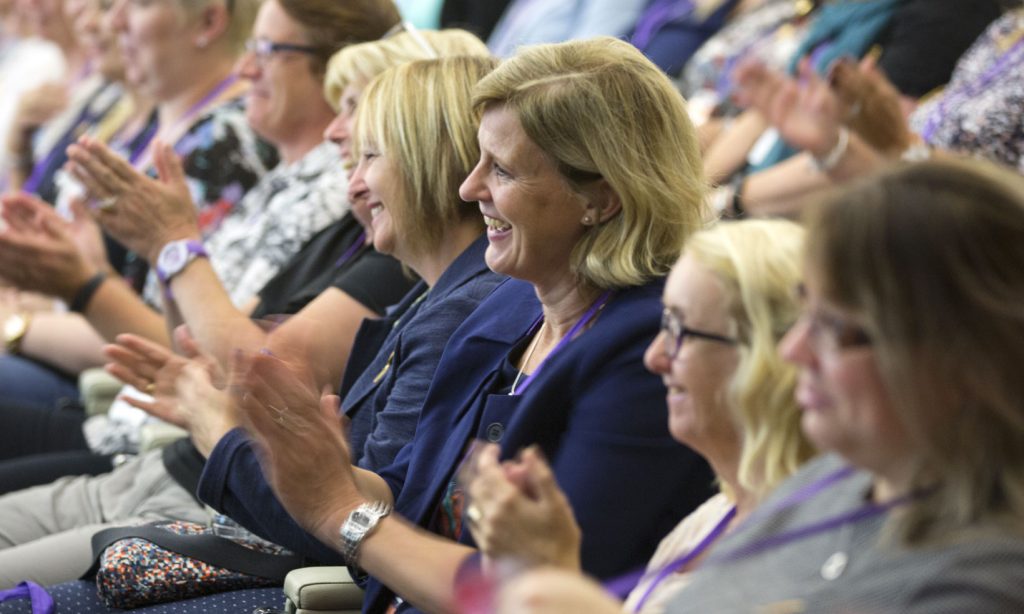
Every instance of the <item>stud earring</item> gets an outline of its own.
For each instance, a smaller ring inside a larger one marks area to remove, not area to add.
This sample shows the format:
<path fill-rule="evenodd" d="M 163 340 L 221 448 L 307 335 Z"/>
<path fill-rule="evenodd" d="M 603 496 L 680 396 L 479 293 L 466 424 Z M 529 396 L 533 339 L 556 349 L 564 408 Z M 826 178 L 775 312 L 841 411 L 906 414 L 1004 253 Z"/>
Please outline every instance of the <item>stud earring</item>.
<path fill-rule="evenodd" d="M 582 222 L 584 225 L 589 226 L 593 224 L 593 220 L 591 216 L 588 214 L 583 217 Z"/>

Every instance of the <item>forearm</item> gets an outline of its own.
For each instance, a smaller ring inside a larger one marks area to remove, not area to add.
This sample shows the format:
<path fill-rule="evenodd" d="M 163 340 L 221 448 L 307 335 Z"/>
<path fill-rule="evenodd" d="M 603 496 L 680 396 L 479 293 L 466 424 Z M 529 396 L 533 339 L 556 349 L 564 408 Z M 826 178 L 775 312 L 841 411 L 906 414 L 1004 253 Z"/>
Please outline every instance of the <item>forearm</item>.
<path fill-rule="evenodd" d="M 363 541 L 359 554 L 359 566 L 414 606 L 426 612 L 448 612 L 457 611 L 454 601 L 454 583 L 460 565 L 466 557 L 476 552 L 472 548 L 432 534 L 412 525 L 400 517 L 392 515 L 382 520 L 375 531 Z M 339 543 L 336 530 L 331 543 Z"/>
<path fill-rule="evenodd" d="M 32 320 L 21 342 L 20 354 L 49 364 L 66 372 L 76 374 L 88 368 L 101 366 L 106 361 L 101 351 L 105 341 L 90 325 L 85 319 L 77 314 L 50 312 L 38 312 L 33 315 Z"/>
<path fill-rule="evenodd" d="M 113 342 L 117 334 L 132 333 L 168 347 L 170 346 L 170 338 L 165 327 L 163 317 L 143 302 L 133 289 L 115 276 L 108 276 L 99 287 L 86 306 L 83 314 L 95 330 L 108 342 Z"/>
<path fill-rule="evenodd" d="M 830 178 L 825 174 L 815 169 L 809 155 L 804 153 L 793 157 L 764 171 L 749 175 L 741 185 L 741 202 L 746 213 L 753 216 L 792 216 L 798 213 L 801 207 L 802 201 L 807 194 L 832 185 Z"/>
<path fill-rule="evenodd" d="M 255 351 L 265 346 L 267 333 L 234 306 L 209 262 L 204 259 L 197 259 L 171 280 L 171 288 L 178 317 L 188 325 L 192 336 L 203 351 L 211 355 L 223 366 L 229 366 L 234 349 Z"/>
<path fill-rule="evenodd" d="M 751 110 L 743 113 L 725 129 L 718 136 L 708 147 L 705 155 L 704 166 L 705 172 L 711 181 L 718 182 L 727 178 L 745 165 L 749 151 L 768 127 L 768 123 L 760 113 Z"/>

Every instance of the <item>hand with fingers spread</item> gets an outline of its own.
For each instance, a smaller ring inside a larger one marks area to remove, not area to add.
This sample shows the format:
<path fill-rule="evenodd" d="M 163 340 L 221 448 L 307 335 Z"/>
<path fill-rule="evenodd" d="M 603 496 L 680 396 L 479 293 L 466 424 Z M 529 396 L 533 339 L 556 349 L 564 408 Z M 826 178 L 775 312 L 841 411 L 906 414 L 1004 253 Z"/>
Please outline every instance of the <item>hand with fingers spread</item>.
<path fill-rule="evenodd" d="M 285 509 L 307 531 L 330 543 L 336 540 L 336 530 L 352 510 L 364 501 L 356 482 L 346 437 L 338 417 L 339 400 L 336 395 L 318 391 L 308 366 L 283 360 L 266 352 L 236 357 L 229 387 L 246 426 L 257 445 L 264 474 Z"/>
<path fill-rule="evenodd" d="M 806 59 L 800 63 L 798 79 L 768 68 L 756 60 L 743 61 L 736 69 L 737 99 L 740 104 L 758 110 L 790 145 L 809 152 L 820 159 L 825 156 L 837 145 L 844 115 L 844 106 L 825 80 L 820 78 Z"/>
<path fill-rule="evenodd" d="M 485 554 L 491 559 L 510 557 L 529 565 L 553 565 L 570 570 L 579 570 L 581 533 L 567 499 L 558 486 L 550 467 L 535 447 L 526 448 L 515 461 L 498 462 L 499 447 L 492 443 L 476 452 L 471 460 L 472 465 L 465 476 L 470 503 L 466 511 L 468 524 L 475 540 Z"/>
<path fill-rule="evenodd" d="M 214 385 L 216 381 L 224 381 L 219 369 L 209 356 L 201 355 L 184 326 L 175 331 L 176 343 L 186 356 L 176 355 L 164 346 L 134 335 L 119 335 L 116 344 L 105 346 L 104 351 L 111 362 L 106 365 L 106 370 L 119 379 L 153 396 L 154 401 L 145 401 L 132 397 L 123 397 L 126 402 L 156 417 L 189 430 L 198 449 L 206 455 L 226 432 L 237 426 L 238 422 L 230 408 L 230 397 Z"/>
<path fill-rule="evenodd" d="M 68 148 L 68 169 L 86 188 L 97 204 L 95 211 L 97 218 L 106 230 L 126 246 L 153 263 L 163 246 L 174 239 L 201 239 L 195 206 L 190 195 L 181 163 L 171 146 L 160 142 L 154 144 L 154 161 L 159 179 L 153 179 L 138 171 L 105 145 L 88 137 L 82 137 L 78 143 Z"/>
<path fill-rule="evenodd" d="M 914 140 L 906 115 L 904 98 L 896 88 L 869 58 L 858 63 L 846 60 L 837 62 L 831 70 L 830 78 L 833 89 L 849 110 L 847 114 L 847 125 L 876 150 L 895 156 L 907 149 Z"/>
<path fill-rule="evenodd" d="M 20 288 L 49 294 L 70 301 L 84 284 L 105 266 L 101 267 L 85 254 L 79 244 L 74 225 L 61 218 L 51 207 L 33 196 L 19 193 L 4 196 L 0 201 L 3 205 L 3 217 L 6 227 L 0 234 L 0 268 L 8 281 Z"/>

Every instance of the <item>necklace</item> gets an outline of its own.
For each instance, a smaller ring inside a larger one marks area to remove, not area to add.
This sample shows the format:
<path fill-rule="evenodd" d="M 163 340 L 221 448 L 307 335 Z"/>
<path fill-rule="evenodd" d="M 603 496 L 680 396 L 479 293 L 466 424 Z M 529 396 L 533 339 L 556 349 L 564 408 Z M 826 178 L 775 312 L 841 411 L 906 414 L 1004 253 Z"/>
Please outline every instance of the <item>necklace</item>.
<path fill-rule="evenodd" d="M 509 396 L 515 396 L 516 388 L 524 372 L 526 366 L 532 357 L 538 345 L 543 329 L 546 324 L 546 319 L 541 324 L 534 339 L 531 343 L 530 347 L 516 376 L 510 389 Z"/>

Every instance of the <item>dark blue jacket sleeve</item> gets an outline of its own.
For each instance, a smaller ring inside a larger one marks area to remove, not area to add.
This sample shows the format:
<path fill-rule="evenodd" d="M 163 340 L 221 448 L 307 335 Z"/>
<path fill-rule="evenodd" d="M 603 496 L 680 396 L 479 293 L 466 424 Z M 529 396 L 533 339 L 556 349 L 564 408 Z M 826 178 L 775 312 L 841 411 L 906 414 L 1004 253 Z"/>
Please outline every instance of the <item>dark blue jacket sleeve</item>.
<path fill-rule="evenodd" d="M 303 530 L 284 509 L 264 477 L 255 452 L 243 429 L 234 429 L 221 439 L 208 458 L 197 492 L 199 499 L 228 516 L 254 533 L 260 536 L 321 564 L 345 564 L 340 554 Z"/>

